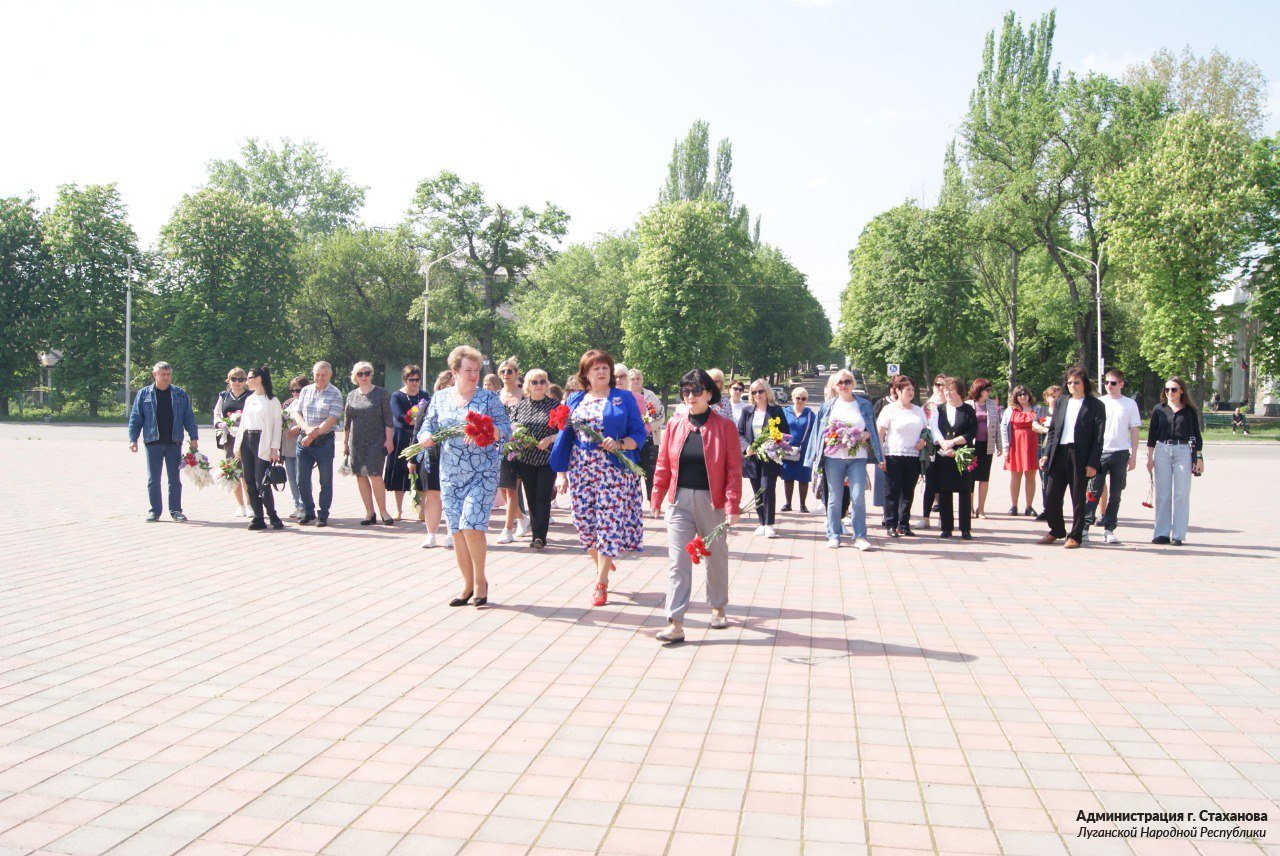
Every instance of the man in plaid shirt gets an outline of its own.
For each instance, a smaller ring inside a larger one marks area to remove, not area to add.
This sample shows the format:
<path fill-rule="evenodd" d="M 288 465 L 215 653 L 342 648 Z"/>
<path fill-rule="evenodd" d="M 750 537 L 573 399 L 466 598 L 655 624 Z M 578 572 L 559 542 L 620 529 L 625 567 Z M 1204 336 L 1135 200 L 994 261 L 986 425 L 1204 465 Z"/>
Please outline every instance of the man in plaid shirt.
<path fill-rule="evenodd" d="M 304 516 L 298 521 L 302 526 L 315 522 L 318 527 L 327 526 L 333 491 L 333 463 L 335 451 L 334 430 L 339 425 L 344 409 L 343 397 L 339 391 L 330 384 L 333 372 L 329 363 L 322 361 L 313 365 L 312 373 L 315 382 L 301 389 L 294 411 L 294 421 L 304 432 L 299 436 L 297 453 L 298 485 L 304 508 Z M 313 465 L 319 469 L 320 486 L 318 511 L 313 499 L 311 477 Z"/>

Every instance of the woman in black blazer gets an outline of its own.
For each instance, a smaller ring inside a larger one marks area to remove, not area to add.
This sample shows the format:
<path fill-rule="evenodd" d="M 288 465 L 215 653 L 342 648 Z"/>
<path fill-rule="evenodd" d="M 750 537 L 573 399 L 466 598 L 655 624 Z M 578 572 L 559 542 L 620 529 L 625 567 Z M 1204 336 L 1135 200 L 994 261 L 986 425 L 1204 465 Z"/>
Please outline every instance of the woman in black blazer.
<path fill-rule="evenodd" d="M 1051 530 L 1038 541 L 1045 546 L 1066 537 L 1065 548 L 1073 549 L 1081 546 L 1085 524 L 1086 486 L 1100 466 L 1106 418 L 1105 406 L 1095 397 L 1091 381 L 1084 367 L 1073 367 L 1065 373 L 1066 394 L 1056 399 L 1050 425 L 1040 463 L 1046 469 L 1045 518 Z M 1070 488 L 1073 504 L 1073 520 L 1070 532 L 1066 530 L 1063 509 L 1065 492 Z"/>
<path fill-rule="evenodd" d="M 761 461 L 753 456 L 747 456 L 744 462 L 743 473 L 750 481 L 754 494 L 760 497 L 755 509 L 760 523 L 754 534 L 770 538 L 777 537 L 774 529 L 775 515 L 776 483 L 781 471 L 781 464 L 770 461 Z M 774 419 L 778 419 L 781 430 L 786 433 L 788 424 L 784 410 L 776 403 L 771 387 L 761 378 L 751 383 L 750 392 L 751 405 L 743 410 L 738 420 L 738 431 L 744 442 L 744 449 L 754 441 L 758 433 Z"/>
<path fill-rule="evenodd" d="M 956 450 L 964 445 L 972 446 L 977 432 L 977 418 L 972 406 L 965 403 L 959 379 L 952 377 L 943 377 L 936 383 L 944 401 L 936 406 L 929 426 L 938 450 L 929 468 L 932 484 L 937 494 L 941 527 L 940 538 L 952 537 L 954 524 L 953 495 L 959 494 L 959 527 L 962 539 L 971 540 L 971 515 L 973 472 L 960 472 L 955 461 Z"/>

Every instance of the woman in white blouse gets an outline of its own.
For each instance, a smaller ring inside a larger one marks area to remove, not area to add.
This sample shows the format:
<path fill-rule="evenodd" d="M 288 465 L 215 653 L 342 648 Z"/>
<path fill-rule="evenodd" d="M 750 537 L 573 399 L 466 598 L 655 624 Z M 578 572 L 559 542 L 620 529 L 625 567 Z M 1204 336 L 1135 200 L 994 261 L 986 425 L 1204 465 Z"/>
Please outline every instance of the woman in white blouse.
<path fill-rule="evenodd" d="M 274 490 L 269 487 L 263 490 L 263 478 L 269 465 L 279 461 L 283 432 L 283 407 L 274 394 L 270 372 L 265 365 L 247 372 L 247 385 L 252 394 L 247 399 L 240 421 L 235 450 L 243 470 L 243 480 L 253 512 L 253 518 L 248 528 L 252 530 L 265 530 L 264 512 L 269 519 L 272 528 L 278 530 L 284 526 L 277 514 L 274 503 Z"/>
<path fill-rule="evenodd" d="M 885 519 L 890 537 L 913 536 L 910 524 L 911 510 L 916 485 L 921 475 L 920 452 L 926 444 L 923 435 L 929 428 L 928 419 L 923 409 L 914 403 L 915 387 L 912 378 L 899 374 L 891 386 L 892 401 L 883 408 L 876 422 L 885 455 L 885 472 L 888 484 L 885 508 Z"/>

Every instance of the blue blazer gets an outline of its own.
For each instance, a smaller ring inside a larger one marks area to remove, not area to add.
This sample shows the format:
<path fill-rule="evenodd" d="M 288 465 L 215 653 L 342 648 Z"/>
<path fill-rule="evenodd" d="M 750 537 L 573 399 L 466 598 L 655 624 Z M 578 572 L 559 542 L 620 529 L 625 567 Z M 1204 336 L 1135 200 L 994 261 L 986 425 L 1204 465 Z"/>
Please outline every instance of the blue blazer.
<path fill-rule="evenodd" d="M 636 450 L 623 453 L 634 462 L 639 463 L 639 450 L 645 443 L 647 433 L 637 401 L 632 391 L 613 388 L 606 399 L 603 410 L 603 435 L 619 441 L 629 437 L 636 443 Z M 585 449 L 597 448 L 592 442 L 578 439 L 571 423 L 559 432 L 550 454 L 550 466 L 556 473 L 568 471 L 572 449 L 576 444 Z M 569 395 L 567 404 L 571 412 L 581 403 L 587 393 L 577 390 Z M 625 469 L 623 464 L 610 454 L 605 456 L 609 464 L 620 469 Z"/>
<path fill-rule="evenodd" d="M 809 467 L 820 466 L 825 453 L 824 435 L 829 426 L 831 409 L 836 399 L 826 400 L 818 411 L 816 436 L 806 452 L 805 463 Z M 869 433 L 870 449 L 868 456 L 868 462 L 878 464 L 884 461 L 884 457 L 871 401 L 862 396 L 854 397 Z"/>

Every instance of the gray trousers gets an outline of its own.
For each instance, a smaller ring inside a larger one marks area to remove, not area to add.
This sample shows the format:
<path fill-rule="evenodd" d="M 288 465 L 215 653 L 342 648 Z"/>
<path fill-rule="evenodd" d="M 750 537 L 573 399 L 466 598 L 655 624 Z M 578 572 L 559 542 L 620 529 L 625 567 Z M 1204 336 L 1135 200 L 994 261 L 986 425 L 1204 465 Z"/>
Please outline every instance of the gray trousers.
<path fill-rule="evenodd" d="M 669 563 L 669 578 L 666 597 L 666 615 L 669 620 L 682 622 L 691 598 L 693 564 L 684 547 L 697 535 L 705 537 L 726 518 L 724 511 L 713 508 L 710 491 L 678 487 L 674 503 L 669 506 L 666 512 Z M 724 609 L 728 601 L 728 569 L 727 538 L 723 538 L 708 546 L 712 555 L 703 558 L 707 571 L 707 601 L 714 609 Z"/>

